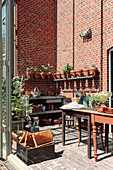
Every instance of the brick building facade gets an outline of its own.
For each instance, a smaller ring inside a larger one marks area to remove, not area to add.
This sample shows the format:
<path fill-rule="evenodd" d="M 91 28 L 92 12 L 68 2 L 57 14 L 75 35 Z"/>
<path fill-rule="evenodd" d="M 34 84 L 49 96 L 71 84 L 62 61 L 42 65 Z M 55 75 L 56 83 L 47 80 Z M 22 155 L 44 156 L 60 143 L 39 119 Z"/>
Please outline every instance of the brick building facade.
<path fill-rule="evenodd" d="M 87 91 L 91 90 L 96 91 L 109 91 L 109 86 L 112 86 L 109 83 L 109 50 L 112 49 L 113 45 L 113 0 L 94 0 L 90 1 L 86 0 L 57 0 L 56 2 L 53 0 L 47 0 L 35 1 L 31 0 L 27 1 L 17 0 L 17 43 L 18 41 L 17 47 L 18 51 L 17 56 L 17 72 L 20 74 L 25 74 L 26 68 L 31 66 L 35 67 L 39 67 L 43 64 L 49 63 L 54 66 L 54 71 L 61 71 L 68 62 L 71 65 L 76 69 L 83 69 L 85 65 L 88 67 L 95 63 L 99 71 L 99 79 L 91 80 L 82 80 L 63 82 L 59 82 L 58 86 L 65 95 L 70 98 L 73 96 L 75 91 Z M 87 41 L 83 41 L 83 37 L 79 35 L 88 30 L 90 27 L 92 34 L 92 38 Z M 29 83 L 25 86 L 31 89 L 35 86 L 40 86 L 40 90 L 45 89 L 45 82 L 40 85 L 40 82 Z M 55 89 L 55 83 L 52 83 L 52 88 Z M 51 85 L 50 83 L 47 87 Z"/>

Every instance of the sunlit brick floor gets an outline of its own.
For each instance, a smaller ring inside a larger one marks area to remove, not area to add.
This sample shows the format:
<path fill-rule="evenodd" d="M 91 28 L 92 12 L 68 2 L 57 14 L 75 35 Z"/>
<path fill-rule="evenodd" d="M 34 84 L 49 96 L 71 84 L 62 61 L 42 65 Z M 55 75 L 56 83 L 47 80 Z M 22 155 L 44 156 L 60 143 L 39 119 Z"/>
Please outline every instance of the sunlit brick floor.
<path fill-rule="evenodd" d="M 107 154 L 104 153 L 101 143 L 100 137 L 101 136 L 97 135 L 98 151 L 98 160 L 97 164 L 94 160 L 93 155 L 94 152 L 93 143 L 92 141 L 92 149 L 91 147 L 92 153 L 92 159 L 88 159 L 87 154 L 87 133 L 86 131 L 82 131 L 82 139 L 80 147 L 78 147 L 78 130 L 75 129 L 70 127 L 71 128 L 67 128 L 66 126 L 66 145 L 64 146 L 62 146 L 62 127 L 58 125 L 54 125 L 56 126 L 50 126 L 40 127 L 40 130 L 52 129 L 53 136 L 55 143 L 55 148 L 56 158 L 51 160 L 46 161 L 28 166 L 28 169 L 33 169 L 40 170 L 38 169 L 45 170 L 63 170 L 61 169 L 70 170 L 89 170 L 98 169 L 102 170 L 104 169 L 109 170 L 113 170 L 113 163 L 112 148 L 112 144 L 110 136 L 109 139 L 109 153 Z"/>

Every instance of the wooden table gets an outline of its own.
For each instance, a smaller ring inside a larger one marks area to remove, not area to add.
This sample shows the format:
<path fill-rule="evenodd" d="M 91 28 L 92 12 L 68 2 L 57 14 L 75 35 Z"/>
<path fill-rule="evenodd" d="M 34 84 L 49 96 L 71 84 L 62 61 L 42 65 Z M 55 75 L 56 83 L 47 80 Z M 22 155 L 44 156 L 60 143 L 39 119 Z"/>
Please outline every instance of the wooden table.
<path fill-rule="evenodd" d="M 97 153 L 97 130 L 96 125 L 97 121 L 99 123 L 105 123 L 105 151 L 107 154 L 108 150 L 108 138 L 109 124 L 113 125 L 113 114 L 104 113 L 98 112 L 95 111 L 95 113 L 94 111 L 92 115 L 91 113 L 92 130 L 93 136 L 94 150 L 94 154 L 95 162 L 97 162 L 97 156 L 98 158 Z"/>
<path fill-rule="evenodd" d="M 80 110 L 82 109 L 67 109 L 69 110 L 65 109 L 59 108 L 62 109 L 62 144 L 65 145 L 65 116 L 67 115 L 75 117 L 79 119 L 82 119 L 80 118 L 88 120 L 88 158 L 91 159 L 91 115 L 89 111 L 90 110 L 84 109 Z"/>
<path fill-rule="evenodd" d="M 113 114 L 104 113 L 96 111 L 93 109 L 87 108 L 84 108 L 80 109 L 62 109 L 62 144 L 65 145 L 65 115 L 67 115 L 74 116 L 78 118 L 87 119 L 88 121 L 88 158 L 91 158 L 91 122 L 92 124 L 92 132 L 93 136 L 94 150 L 94 158 L 96 163 L 97 161 L 97 132 L 96 123 L 105 123 L 105 151 L 107 154 L 108 150 L 108 134 L 109 124 L 113 125 Z"/>

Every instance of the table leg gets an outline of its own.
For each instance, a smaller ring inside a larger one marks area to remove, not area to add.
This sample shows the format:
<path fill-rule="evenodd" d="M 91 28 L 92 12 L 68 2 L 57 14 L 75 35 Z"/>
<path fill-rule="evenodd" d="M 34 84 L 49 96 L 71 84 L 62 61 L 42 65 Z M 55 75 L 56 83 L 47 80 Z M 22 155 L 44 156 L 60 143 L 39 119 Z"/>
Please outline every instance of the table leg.
<path fill-rule="evenodd" d="M 108 138 L 109 128 L 109 124 L 105 124 L 105 153 L 108 153 Z"/>
<path fill-rule="evenodd" d="M 92 127 L 93 131 L 92 129 L 93 138 L 94 150 L 94 157 L 96 163 L 97 161 L 97 136 L 96 132 L 97 134 L 95 122 L 94 120 L 92 123 Z M 93 114 L 92 118 L 94 116 Z"/>
<path fill-rule="evenodd" d="M 62 145 L 65 145 L 65 114 L 66 113 L 62 112 Z"/>
<path fill-rule="evenodd" d="M 113 150 L 113 125 L 111 125 L 111 129 L 112 135 L 112 152 Z"/>
<path fill-rule="evenodd" d="M 91 118 L 92 117 L 88 116 L 88 158 L 91 159 Z"/>
<path fill-rule="evenodd" d="M 81 118 L 78 118 L 78 146 L 80 146 L 81 138 Z"/>

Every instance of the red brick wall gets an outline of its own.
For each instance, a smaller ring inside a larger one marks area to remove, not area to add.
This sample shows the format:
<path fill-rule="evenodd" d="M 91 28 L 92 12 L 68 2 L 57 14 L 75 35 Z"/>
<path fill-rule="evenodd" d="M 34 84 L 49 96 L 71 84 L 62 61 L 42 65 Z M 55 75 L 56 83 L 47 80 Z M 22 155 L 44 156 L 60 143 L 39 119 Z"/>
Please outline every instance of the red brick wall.
<path fill-rule="evenodd" d="M 56 28 L 55 23 L 55 4 L 54 0 L 35 0 L 37 1 L 29 0 L 17 0 L 17 73 L 20 75 L 25 75 L 26 73 L 26 68 L 29 67 L 36 67 L 40 68 L 41 65 L 47 65 L 49 62 L 53 67 L 53 71 L 56 71 L 56 46 L 55 42 L 56 38 L 55 31 Z M 40 84 L 34 83 L 32 81 L 33 86 L 35 85 L 34 84 L 38 86 Z M 31 88 L 32 87 L 28 86 L 27 87 L 31 89 Z M 43 83 L 39 83 L 42 84 L 43 87 Z M 44 85 L 45 87 L 45 82 Z"/>
<path fill-rule="evenodd" d="M 57 0 L 57 71 L 62 71 L 62 70 L 67 63 L 70 63 L 71 66 L 73 66 L 73 0 L 66 0 L 60 1 L 62 0 Z"/>
<path fill-rule="evenodd" d="M 108 89 L 108 85 L 107 80 L 109 75 L 107 74 L 108 72 L 108 67 L 107 67 L 109 63 L 107 55 L 107 50 L 112 47 L 113 47 L 113 41 L 111 37 L 113 36 L 113 12 L 112 14 L 113 8 L 113 1 L 107 0 L 108 1 L 94 0 L 90 1 L 84 0 L 77 0 L 75 6 L 75 55 L 75 67 L 78 68 L 83 68 L 85 64 L 86 65 L 89 66 L 93 63 L 95 63 L 98 68 L 100 72 L 100 90 L 104 90 L 105 91 Z M 92 40 L 88 42 L 83 43 L 83 38 L 82 38 L 78 35 L 83 31 L 88 30 L 86 29 L 91 28 L 92 32 Z M 109 47 L 107 45 L 110 40 L 112 41 Z"/>
<path fill-rule="evenodd" d="M 67 7 L 66 4 L 65 0 L 61 1 L 59 0 L 58 17 L 58 31 L 57 35 L 60 36 L 56 39 L 58 39 L 58 43 L 56 44 L 61 44 L 57 51 L 57 57 L 58 61 L 57 66 L 58 66 L 62 65 L 61 69 L 65 64 L 67 61 L 71 61 L 68 63 L 72 64 L 72 55 L 70 54 L 74 52 L 74 62 L 75 69 L 83 69 L 85 65 L 86 66 L 89 67 L 93 63 L 95 63 L 100 73 L 99 76 L 99 80 L 86 80 L 85 85 L 86 83 L 86 86 L 82 88 L 83 81 L 80 81 L 79 86 L 80 84 L 80 88 L 77 88 L 76 84 L 77 84 L 75 80 L 74 86 L 74 90 L 86 91 L 91 90 L 96 91 L 101 90 L 105 91 L 109 89 L 109 74 L 108 69 L 109 71 L 109 65 L 108 50 L 113 47 L 113 1 L 109 0 L 105 1 L 97 0 L 87 1 L 89 0 L 85 0 L 67 1 L 71 4 Z M 80 37 L 81 32 L 85 31 L 90 28 L 91 28 L 92 32 L 92 38 L 91 40 L 87 42 L 83 42 L 83 37 Z M 70 90 L 71 88 L 66 89 L 68 88 L 63 89 L 62 87 L 63 93 L 64 91 L 66 95 L 70 91 L 69 97 L 72 93 Z M 72 45 L 73 41 L 72 37 L 73 33 L 72 28 L 73 30 L 73 25 L 74 25 L 74 51 L 73 50 Z M 71 53 L 69 53 L 67 53 L 68 47 L 64 45 L 66 44 L 70 44 L 71 49 Z M 75 2 L 74 7 L 75 11 L 74 12 L 74 22 L 73 21 L 73 9 L 72 11 L 73 2 Z M 68 25 L 68 19 L 70 19 L 70 23 L 74 24 L 69 24 Z M 66 57 L 64 59 L 63 57 L 65 53 Z M 69 34 L 67 33 L 68 31 L 69 29 Z M 59 62 L 62 60 L 62 63 Z M 67 22 L 67 23 L 66 25 L 65 22 Z M 64 40 L 65 44 L 63 42 Z"/>

